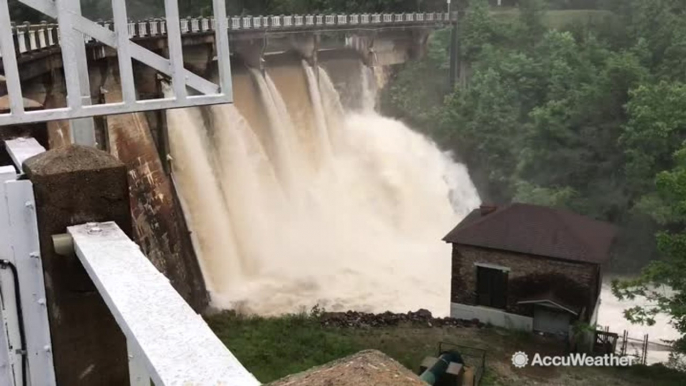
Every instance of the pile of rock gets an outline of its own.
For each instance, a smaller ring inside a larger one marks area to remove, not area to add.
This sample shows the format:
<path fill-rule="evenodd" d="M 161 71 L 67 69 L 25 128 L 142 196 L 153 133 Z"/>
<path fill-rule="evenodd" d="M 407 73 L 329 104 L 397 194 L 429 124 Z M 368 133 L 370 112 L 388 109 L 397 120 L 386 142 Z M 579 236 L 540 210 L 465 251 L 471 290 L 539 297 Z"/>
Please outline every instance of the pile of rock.
<path fill-rule="evenodd" d="M 365 313 L 352 311 L 323 313 L 320 318 L 322 324 L 326 326 L 353 328 L 362 328 L 377 327 L 396 326 L 402 324 L 406 324 L 418 326 L 435 327 L 449 326 L 460 327 L 483 327 L 483 324 L 476 320 L 464 320 L 451 318 L 447 317 L 443 318 L 434 318 L 429 310 L 421 309 L 415 312 L 409 312 L 405 314 L 399 314 L 388 312 L 377 314 Z"/>

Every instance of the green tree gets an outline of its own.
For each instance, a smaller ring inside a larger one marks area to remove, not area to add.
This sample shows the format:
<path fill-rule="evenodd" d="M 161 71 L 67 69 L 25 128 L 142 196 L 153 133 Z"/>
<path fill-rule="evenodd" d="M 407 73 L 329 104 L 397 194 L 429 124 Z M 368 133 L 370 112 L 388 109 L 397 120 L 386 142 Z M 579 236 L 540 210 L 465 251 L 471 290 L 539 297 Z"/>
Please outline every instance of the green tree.
<path fill-rule="evenodd" d="M 625 178 L 622 168 L 624 164 L 624 153 L 618 142 L 625 119 L 624 106 L 629 96 L 629 91 L 647 77 L 647 70 L 641 66 L 638 59 L 630 52 L 611 52 L 593 38 L 581 42 L 575 41 L 571 34 L 562 32 L 549 32 L 535 50 L 547 86 L 538 93 L 544 97 L 529 113 L 531 121 L 519 170 L 519 178 L 543 187 L 556 189 L 568 187 L 577 193 L 566 206 L 594 217 L 618 222 L 627 208 L 628 200 L 624 192 Z"/>
<path fill-rule="evenodd" d="M 469 88 L 457 89 L 446 101 L 439 126 L 440 131 L 437 135 L 438 142 L 456 149 L 469 166 L 484 198 L 500 202 L 512 196 L 513 178 L 517 162 L 519 122 L 518 124 L 519 109 L 516 90 L 510 87 L 500 74 L 494 69 L 477 70 L 470 81 Z"/>
<path fill-rule="evenodd" d="M 668 220 L 671 230 L 662 231 L 657 235 L 658 247 L 665 257 L 661 260 L 653 262 L 643 270 L 642 274 L 638 279 L 613 282 L 613 292 L 619 299 L 632 300 L 639 296 L 645 297 L 654 304 L 646 307 L 635 306 L 626 310 L 625 315 L 627 319 L 635 323 L 654 324 L 656 315 L 660 313 L 668 315 L 676 329 L 682 334 L 682 338 L 677 341 L 676 348 L 682 352 L 686 352 L 686 274 L 686 201 L 686 142 L 676 154 L 675 159 L 677 166 L 671 170 L 658 174 L 656 183 L 663 207 L 657 213 L 661 220 Z M 668 218 L 663 217 L 666 212 L 670 214 Z"/>
<path fill-rule="evenodd" d="M 547 29 L 544 24 L 543 17 L 547 9 L 547 4 L 542 0 L 520 0 L 520 18 L 519 39 L 527 45 L 531 45 L 540 40 Z"/>
<path fill-rule="evenodd" d="M 470 61 L 476 61 L 485 45 L 492 43 L 497 33 L 497 25 L 494 20 L 487 1 L 483 0 L 477 0 L 472 2 L 469 11 L 462 21 L 461 25 L 460 34 L 463 60 Z"/>
<path fill-rule="evenodd" d="M 645 194 L 653 191 L 653 177 L 658 171 L 667 169 L 673 164 L 673 155 L 686 137 L 686 84 L 662 81 L 656 84 L 643 85 L 632 91 L 630 100 L 627 105 L 627 111 L 629 118 L 620 141 L 627 155 L 626 171 L 628 176 L 628 188 L 637 195 L 637 201 Z"/>
<path fill-rule="evenodd" d="M 429 40 L 426 57 L 416 61 L 409 62 L 403 71 L 399 73 L 382 97 L 382 108 L 394 115 L 403 118 L 418 127 L 431 127 L 443 104 L 443 96 L 449 93 L 450 87 L 445 81 L 448 76 L 449 65 L 448 60 L 448 43 L 450 39 L 450 30 L 442 30 L 432 34 Z"/>
<path fill-rule="evenodd" d="M 678 79 L 686 82 L 686 71 L 680 63 L 686 50 L 686 20 L 683 16 L 686 11 L 686 3 L 680 0 L 630 0 L 620 10 L 628 27 L 627 31 L 628 35 L 633 41 L 644 39 L 649 50 L 648 65 L 655 70 L 655 74 L 665 79 Z"/>

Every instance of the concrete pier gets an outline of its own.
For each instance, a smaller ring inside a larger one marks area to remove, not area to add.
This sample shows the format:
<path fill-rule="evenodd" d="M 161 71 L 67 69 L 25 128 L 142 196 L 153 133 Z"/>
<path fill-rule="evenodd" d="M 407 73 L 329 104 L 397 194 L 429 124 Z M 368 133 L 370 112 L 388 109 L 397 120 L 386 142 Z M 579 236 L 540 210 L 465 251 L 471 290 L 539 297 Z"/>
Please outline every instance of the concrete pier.
<path fill-rule="evenodd" d="M 33 183 L 44 274 L 57 384 L 91 386 L 128 384 L 128 377 L 126 341 L 110 312 L 76 256 L 63 256 L 56 253 L 51 236 L 66 233 L 69 226 L 91 222 L 114 221 L 130 236 L 132 232 L 126 165 L 108 154 L 93 148 L 77 146 L 69 146 L 49 151 L 29 159 L 24 163 L 24 171 Z"/>

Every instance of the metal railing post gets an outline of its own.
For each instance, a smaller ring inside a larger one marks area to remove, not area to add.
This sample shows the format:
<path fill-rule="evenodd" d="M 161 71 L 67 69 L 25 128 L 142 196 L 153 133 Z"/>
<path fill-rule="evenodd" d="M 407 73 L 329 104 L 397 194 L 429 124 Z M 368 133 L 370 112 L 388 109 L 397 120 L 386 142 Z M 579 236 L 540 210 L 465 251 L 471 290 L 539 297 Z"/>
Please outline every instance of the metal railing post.
<path fill-rule="evenodd" d="M 73 20 L 81 16 L 81 3 L 68 0 L 57 0 L 58 23 L 60 27 L 62 54 L 69 105 L 74 109 L 79 110 L 84 107 L 92 105 L 84 36 L 70 27 Z M 70 120 L 71 143 L 96 147 L 95 130 L 93 118 L 89 117 Z"/>
<path fill-rule="evenodd" d="M 52 386 L 56 384 L 53 362 L 53 355 L 43 270 L 34 188 L 30 180 L 17 180 L 2 181 L 4 185 L 0 193 L 4 193 L 0 199 L 6 203 L 6 213 L 0 213 L 0 218 L 6 217 L 11 225 L 8 236 L 13 254 L 9 258 L 16 270 L 18 283 L 20 306 L 22 310 L 20 323 L 25 331 L 24 347 L 21 347 L 25 354 L 24 363 L 27 380 L 31 385 L 41 385 Z M 4 142 L 20 174 L 23 174 L 22 166 L 26 158 L 45 151 L 33 138 L 26 139 L 22 138 Z"/>

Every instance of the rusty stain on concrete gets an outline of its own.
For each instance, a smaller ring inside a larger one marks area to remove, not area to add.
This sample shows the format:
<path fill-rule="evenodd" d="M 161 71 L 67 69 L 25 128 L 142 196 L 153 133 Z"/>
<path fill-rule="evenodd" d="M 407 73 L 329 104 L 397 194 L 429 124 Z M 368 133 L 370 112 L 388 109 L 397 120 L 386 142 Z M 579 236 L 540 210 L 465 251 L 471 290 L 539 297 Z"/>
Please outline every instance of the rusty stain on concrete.
<path fill-rule="evenodd" d="M 126 164 L 128 170 L 130 193 L 135 239 L 151 262 L 168 278 L 173 286 L 196 311 L 201 311 L 207 306 L 208 298 L 203 278 L 190 239 L 182 212 L 173 199 L 173 187 L 170 180 L 164 171 L 146 119 L 143 113 L 107 116 L 107 126 L 111 153 Z M 104 86 L 109 92 L 104 96 L 107 103 L 121 101 L 121 94 L 118 79 L 115 74 L 110 73 Z"/>

